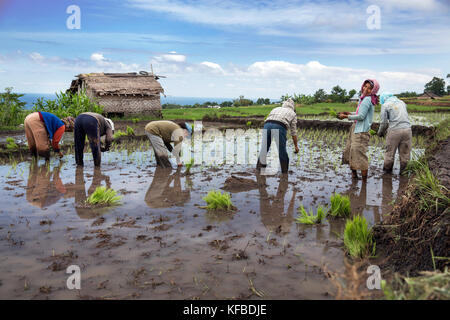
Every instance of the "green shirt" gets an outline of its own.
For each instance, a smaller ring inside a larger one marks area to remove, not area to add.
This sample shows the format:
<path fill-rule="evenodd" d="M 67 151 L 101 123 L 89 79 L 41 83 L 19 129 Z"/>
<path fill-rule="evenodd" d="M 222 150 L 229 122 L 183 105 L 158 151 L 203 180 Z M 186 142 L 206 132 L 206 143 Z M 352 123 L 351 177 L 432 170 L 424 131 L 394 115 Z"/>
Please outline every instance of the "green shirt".
<path fill-rule="evenodd" d="M 181 127 L 177 124 L 171 121 L 161 120 L 163 121 L 153 121 L 147 124 L 144 130 L 150 134 L 155 135 L 161 137 L 164 142 L 167 143 L 174 142 L 175 146 L 176 145 L 183 141 L 183 131 Z"/>

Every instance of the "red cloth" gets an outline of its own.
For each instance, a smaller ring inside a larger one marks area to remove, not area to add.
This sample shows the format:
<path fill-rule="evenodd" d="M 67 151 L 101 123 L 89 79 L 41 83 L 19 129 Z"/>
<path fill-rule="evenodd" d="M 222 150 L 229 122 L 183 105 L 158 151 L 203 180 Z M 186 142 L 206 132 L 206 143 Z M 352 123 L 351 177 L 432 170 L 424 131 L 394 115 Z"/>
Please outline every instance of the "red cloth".
<path fill-rule="evenodd" d="M 55 152 L 60 152 L 59 143 L 65 131 L 65 125 L 64 125 L 59 128 L 58 128 L 53 137 L 52 141 L 52 145 L 53 149 Z"/>

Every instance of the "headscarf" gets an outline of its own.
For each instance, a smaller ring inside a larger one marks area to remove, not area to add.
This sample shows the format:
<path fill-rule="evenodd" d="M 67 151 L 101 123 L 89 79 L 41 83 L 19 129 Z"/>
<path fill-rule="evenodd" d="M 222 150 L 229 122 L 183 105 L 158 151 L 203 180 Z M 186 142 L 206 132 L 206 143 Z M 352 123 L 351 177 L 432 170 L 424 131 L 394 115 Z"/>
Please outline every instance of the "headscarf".
<path fill-rule="evenodd" d="M 294 101 L 290 98 L 286 100 L 285 100 L 282 105 L 282 107 L 289 108 L 295 111 L 295 106 Z"/>
<path fill-rule="evenodd" d="M 369 82 L 372 86 L 372 90 L 370 95 L 371 99 L 373 105 L 377 105 L 379 101 L 379 99 L 377 95 L 378 92 L 380 87 L 378 81 L 375 79 L 368 79 L 364 81 L 361 87 L 361 93 L 363 92 L 363 88 L 366 82 Z M 361 95 L 361 100 L 366 96 Z"/>
<path fill-rule="evenodd" d="M 381 94 L 380 97 L 380 104 L 383 105 L 386 101 L 392 97 L 394 97 L 394 94 L 386 92 L 386 93 Z"/>
<path fill-rule="evenodd" d="M 379 99 L 377 95 L 376 95 L 380 87 L 378 81 L 375 79 L 368 79 L 364 81 L 361 87 L 361 91 L 362 95 L 361 95 L 359 103 L 356 110 L 356 114 L 358 114 L 359 108 L 363 100 L 366 96 L 363 95 L 363 88 L 366 82 L 369 82 L 372 86 L 372 90 L 370 95 L 371 99 L 373 105 L 377 105 L 379 101 Z"/>
<path fill-rule="evenodd" d="M 105 118 L 106 122 L 108 123 L 114 133 L 114 124 L 112 120 L 108 118 Z"/>
<path fill-rule="evenodd" d="M 64 124 L 66 128 L 67 129 L 65 130 L 70 132 L 74 130 L 74 126 L 75 120 L 73 117 L 70 116 L 62 119 L 61 120 Z"/>

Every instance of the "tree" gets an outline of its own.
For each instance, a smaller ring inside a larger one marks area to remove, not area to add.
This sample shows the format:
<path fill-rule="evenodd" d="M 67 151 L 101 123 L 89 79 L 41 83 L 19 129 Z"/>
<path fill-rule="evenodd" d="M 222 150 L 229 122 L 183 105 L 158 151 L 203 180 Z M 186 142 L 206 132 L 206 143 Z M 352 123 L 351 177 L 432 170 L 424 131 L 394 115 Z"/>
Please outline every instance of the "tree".
<path fill-rule="evenodd" d="M 354 89 L 353 89 L 351 90 L 350 90 L 348 95 L 346 101 L 348 101 L 358 92 Z"/>
<path fill-rule="evenodd" d="M 346 89 L 341 88 L 339 85 L 335 85 L 337 86 L 333 87 L 331 92 L 330 97 L 333 102 L 346 102 L 346 98 L 347 94 Z"/>
<path fill-rule="evenodd" d="M 270 99 L 266 98 L 258 98 L 256 104 L 259 105 L 266 105 L 270 104 Z"/>
<path fill-rule="evenodd" d="M 433 77 L 433 79 L 425 85 L 425 92 L 431 92 L 437 95 L 439 95 L 441 96 L 445 94 L 445 80 L 437 77 Z"/>
<path fill-rule="evenodd" d="M 233 102 L 229 101 L 225 101 L 221 103 L 220 106 L 223 107 L 231 107 L 233 104 Z"/>
<path fill-rule="evenodd" d="M 314 94 L 314 101 L 317 103 L 324 102 L 326 100 L 327 96 L 327 95 L 324 89 L 318 89 Z"/>
<path fill-rule="evenodd" d="M 240 106 L 248 106 L 253 105 L 253 101 L 249 99 L 245 99 L 243 95 L 242 95 L 238 97 L 240 98 L 233 101 L 233 106 L 237 107 Z"/>

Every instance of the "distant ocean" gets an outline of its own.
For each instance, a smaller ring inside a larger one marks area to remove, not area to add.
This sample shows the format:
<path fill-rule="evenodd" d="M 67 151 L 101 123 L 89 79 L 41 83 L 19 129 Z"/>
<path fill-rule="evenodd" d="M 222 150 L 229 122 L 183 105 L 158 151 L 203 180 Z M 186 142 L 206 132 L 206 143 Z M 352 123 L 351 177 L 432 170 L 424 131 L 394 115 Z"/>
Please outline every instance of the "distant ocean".
<path fill-rule="evenodd" d="M 193 105 L 197 103 L 201 104 L 205 102 L 216 102 L 219 104 L 225 101 L 232 101 L 236 98 L 224 98 L 202 97 L 182 97 L 166 96 L 168 97 L 161 96 L 161 104 L 169 103 L 183 105 Z M 42 97 L 46 100 L 51 100 L 56 98 L 56 94 L 47 94 L 31 93 L 25 93 L 21 100 L 27 103 L 26 109 L 31 109 L 33 105 L 37 100 L 37 99 Z"/>

